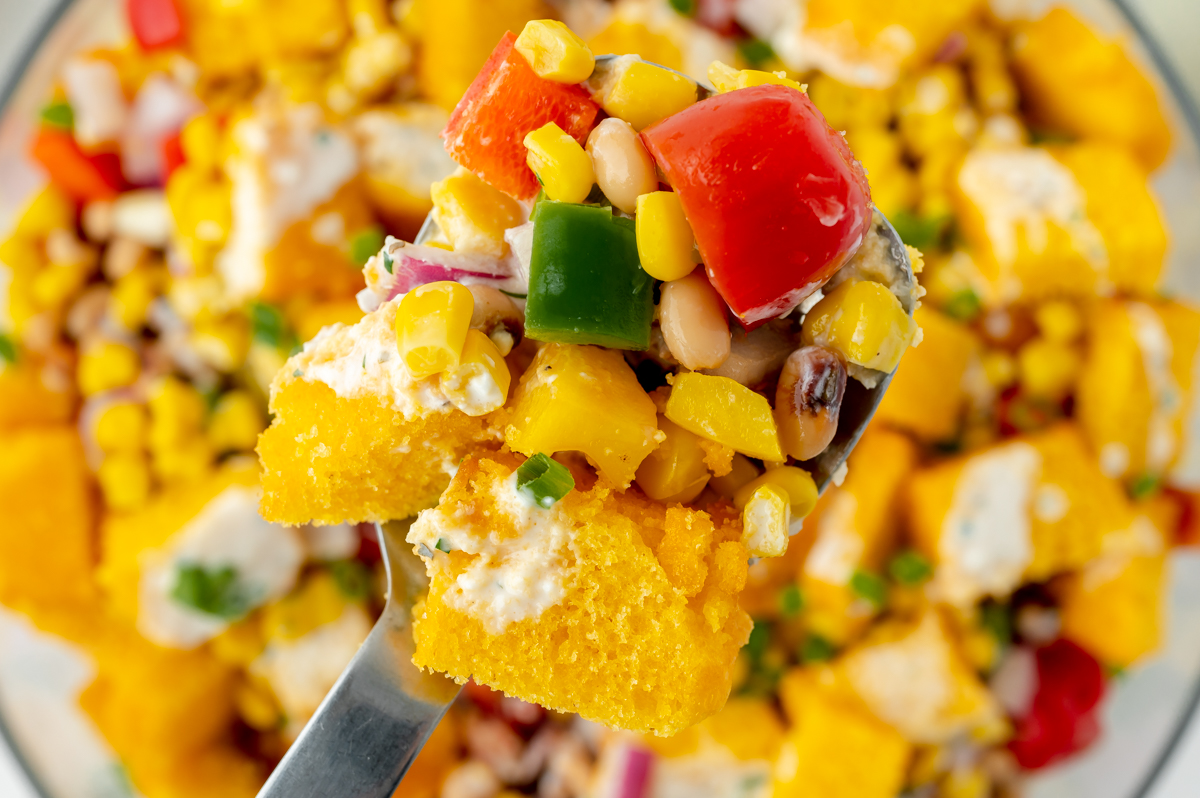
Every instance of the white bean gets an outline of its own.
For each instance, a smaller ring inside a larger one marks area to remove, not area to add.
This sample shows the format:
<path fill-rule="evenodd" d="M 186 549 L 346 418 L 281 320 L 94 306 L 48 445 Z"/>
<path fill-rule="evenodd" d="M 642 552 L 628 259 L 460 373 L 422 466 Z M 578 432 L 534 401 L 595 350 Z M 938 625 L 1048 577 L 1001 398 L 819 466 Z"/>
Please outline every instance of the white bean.
<path fill-rule="evenodd" d="M 687 369 L 717 368 L 728 358 L 731 350 L 731 339 L 724 302 L 709 282 L 701 268 L 684 277 L 663 284 L 659 312 L 660 327 L 671 354 Z"/>
<path fill-rule="evenodd" d="M 591 157 L 597 184 L 609 201 L 620 210 L 630 214 L 636 211 L 637 199 L 639 195 L 657 190 L 658 182 L 655 165 L 636 131 L 625 121 L 611 117 L 603 120 L 594 128 L 588 138 L 586 149 Z"/>

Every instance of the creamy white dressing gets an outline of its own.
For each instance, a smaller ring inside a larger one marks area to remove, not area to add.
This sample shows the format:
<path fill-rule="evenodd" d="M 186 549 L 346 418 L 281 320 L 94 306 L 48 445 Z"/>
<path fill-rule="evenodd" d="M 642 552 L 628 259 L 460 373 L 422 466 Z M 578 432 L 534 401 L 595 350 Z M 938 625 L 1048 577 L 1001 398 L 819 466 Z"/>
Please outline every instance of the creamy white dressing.
<path fill-rule="evenodd" d="M 574 566 L 568 564 L 568 552 L 574 553 L 573 524 L 559 504 L 547 509 L 538 506 L 528 492 L 517 489 L 515 472 L 506 479 L 493 481 L 489 486 L 498 513 L 519 532 L 516 536 L 501 538 L 491 524 L 476 526 L 466 519 L 462 507 L 445 508 L 439 507 L 422 511 L 410 529 L 406 539 L 426 561 L 427 572 L 431 578 L 450 567 L 444 549 L 476 555 L 441 598 L 447 606 L 478 619 L 490 635 L 501 635 L 512 623 L 538 617 L 547 609 L 560 603 L 565 597 Z"/>
<path fill-rule="evenodd" d="M 1033 507 L 1034 517 L 1041 522 L 1050 524 L 1055 523 L 1065 518 L 1071 507 L 1068 495 L 1060 486 L 1050 483 L 1043 483 L 1038 486 L 1034 494 Z"/>
<path fill-rule="evenodd" d="M 355 555 L 359 549 L 360 537 L 354 526 L 349 523 L 323 526 L 305 526 L 298 529 L 305 546 L 308 559 L 323 561 L 331 561 L 347 559 Z"/>
<path fill-rule="evenodd" d="M 237 485 L 227 488 L 215 497 L 161 548 L 142 552 L 139 557 L 141 575 L 139 583 L 137 629 L 150 641 L 167 647 L 192 648 L 216 636 L 229 626 L 229 620 L 204 613 L 176 601 L 172 596 L 180 567 L 199 566 L 209 569 L 232 568 L 252 606 L 258 606 L 285 594 L 293 585 L 305 556 L 303 541 L 295 530 L 267 522 L 258 513 L 259 492 L 255 489 Z"/>
<path fill-rule="evenodd" d="M 76 57 L 68 60 L 63 66 L 60 75 L 64 91 L 73 113 L 73 134 L 82 147 L 90 147 L 119 139 L 124 130 L 128 116 L 128 107 L 121 87 L 119 74 L 114 64 L 106 60 L 81 57 Z"/>
<path fill-rule="evenodd" d="M 1175 455 L 1177 442 L 1174 426 L 1184 402 L 1182 391 L 1171 369 L 1173 346 L 1169 335 L 1160 317 L 1150 306 L 1137 302 L 1127 303 L 1126 309 L 1132 328 L 1133 337 L 1141 354 L 1151 398 L 1150 414 L 1147 420 L 1146 467 L 1152 473 L 1159 474 L 1165 470 Z"/>
<path fill-rule="evenodd" d="M 847 491 L 839 491 L 830 497 L 817 525 L 816 540 L 805 561 L 803 568 L 805 576 L 835 585 L 848 584 L 862 559 L 864 548 L 863 540 L 854 527 L 858 504 L 856 497 Z"/>
<path fill-rule="evenodd" d="M 1030 512 L 1042 466 L 1042 456 L 1028 443 L 1014 442 L 970 458 L 964 467 L 956 483 L 951 505 L 943 521 L 938 544 L 939 561 L 935 580 L 936 590 L 944 600 L 960 606 L 969 604 L 985 596 L 1005 596 L 1015 588 L 1033 557 Z"/>
<path fill-rule="evenodd" d="M 443 147 L 440 135 L 448 120 L 448 114 L 438 106 L 422 103 L 407 103 L 398 111 L 380 109 L 367 111 L 353 120 L 353 131 L 358 140 L 365 170 L 368 174 L 404 188 L 417 197 L 428 196 L 431 184 L 452 175 L 458 167 Z"/>
<path fill-rule="evenodd" d="M 163 191 L 156 189 L 142 189 L 123 193 L 114 200 L 112 206 L 112 224 L 114 234 L 137 241 L 151 248 L 164 248 L 168 243 L 172 228 L 172 217 Z"/>
<path fill-rule="evenodd" d="M 1130 453 L 1127 446 L 1118 442 L 1110 442 L 1102 446 L 1099 452 L 1098 458 L 1101 471 L 1110 478 L 1115 479 L 1121 478 L 1129 468 L 1130 460 Z"/>

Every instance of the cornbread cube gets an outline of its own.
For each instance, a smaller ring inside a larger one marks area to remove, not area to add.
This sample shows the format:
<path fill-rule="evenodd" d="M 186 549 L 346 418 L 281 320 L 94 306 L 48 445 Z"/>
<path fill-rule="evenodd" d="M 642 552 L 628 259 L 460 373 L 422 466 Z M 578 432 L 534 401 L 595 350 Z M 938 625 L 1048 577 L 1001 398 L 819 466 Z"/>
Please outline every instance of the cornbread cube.
<path fill-rule="evenodd" d="M 914 320 L 923 332 L 921 344 L 906 353 L 876 413 L 875 420 L 907 431 L 924 441 L 936 442 L 952 439 L 957 432 L 965 400 L 964 379 L 971 361 L 979 355 L 980 345 L 976 334 L 964 325 L 929 307 L 921 307 L 914 313 Z"/>
<path fill-rule="evenodd" d="M 961 228 L 971 248 L 978 274 L 971 276 L 976 292 L 987 306 L 1059 296 L 1111 295 L 1115 290 L 1146 294 L 1155 286 L 1163 261 L 1166 240 L 1162 222 L 1142 169 L 1117 147 L 1087 143 L 1053 148 L 1033 147 L 989 148 L 980 145 L 967 154 L 952 185 L 952 199 Z"/>
<path fill-rule="evenodd" d="M 1079 381 L 1076 399 L 1077 416 L 1104 472 L 1114 478 L 1135 478 L 1142 475 L 1160 476 L 1169 473 L 1181 485 L 1200 486 L 1200 472 L 1189 453 L 1196 440 L 1190 425 L 1196 393 L 1193 383 L 1194 366 L 1200 346 L 1200 312 L 1175 302 L 1104 301 L 1095 304 L 1088 317 L 1087 352 Z M 1170 467 L 1178 461 L 1178 478 Z"/>
<path fill-rule="evenodd" d="M 187 755 L 165 764 L 146 764 L 139 754 L 123 760 L 134 784 L 142 794 L 159 798 L 209 798 L 217 794 L 225 798 L 253 798 L 261 788 L 266 776 L 263 764 L 240 751 L 231 743 L 223 743 Z"/>
<path fill-rule="evenodd" d="M 187 51 L 204 72 L 219 77 L 233 77 L 265 61 L 277 64 L 280 60 L 317 56 L 338 50 L 349 32 L 348 20 L 343 3 L 312 4 L 299 0 L 264 0 L 254 3 L 226 3 L 219 0 L 181 0 L 180 9 L 184 17 Z"/>
<path fill-rule="evenodd" d="M 5 517 L 0 527 L 0 602 L 27 612 L 58 607 L 75 609 L 95 599 L 93 572 L 95 557 L 94 528 L 96 517 L 95 498 L 78 433 L 72 425 L 0 431 L 0 503 Z"/>
<path fill-rule="evenodd" d="M 1024 581 L 1042 581 L 1055 574 L 1080 568 L 1100 554 L 1106 534 L 1128 527 L 1134 514 L 1120 486 L 1102 473 L 1077 427 L 1067 422 L 1045 431 L 1015 438 L 990 448 L 918 471 L 907 484 L 906 495 L 910 529 L 917 545 L 935 564 L 934 590 L 939 599 L 964 607 L 986 596 L 1004 597 Z"/>
<path fill-rule="evenodd" d="M 1079 136 L 1118 144 L 1133 153 L 1147 170 L 1158 167 L 1166 157 L 1170 146 L 1171 134 L 1150 80 L 1126 53 L 1122 43 L 1102 36 L 1067 8 L 1058 5 L 1038 20 L 1019 23 L 1013 40 L 1012 67 L 1021 89 L 1022 103 L 1035 120 L 1051 128 Z"/>
<path fill-rule="evenodd" d="M 961 654 L 946 622 L 937 610 L 931 608 L 913 622 L 887 621 L 874 628 L 863 641 L 847 652 L 834 666 L 844 674 L 851 687 L 877 717 L 900 731 L 908 741 L 920 744 L 945 744 L 958 735 L 999 722 L 1002 718 L 1002 712 L 971 666 Z"/>
<path fill-rule="evenodd" d="M 854 592 L 851 585 L 855 573 L 861 570 L 878 572 L 894 542 L 897 527 L 899 488 L 916 463 L 916 447 L 906 436 L 882 427 L 870 427 L 857 445 L 848 462 L 848 473 L 841 487 L 833 487 L 804 524 L 815 533 L 815 539 L 800 571 L 799 581 L 805 600 L 805 616 L 810 629 L 834 642 L 843 643 L 863 628 L 877 609 Z"/>
<path fill-rule="evenodd" d="M 39 362 L 22 352 L 16 364 L 6 364 L 0 359 L 0 431 L 35 425 L 54 425 L 68 423 L 73 416 L 77 398 L 74 387 L 69 379 L 55 380 L 56 374 L 45 364 Z"/>
<path fill-rule="evenodd" d="M 311 522 L 319 524 L 402 519 L 436 503 L 464 455 L 499 443 L 498 413 L 473 418 L 455 409 L 441 392 L 438 375 L 415 381 L 398 354 L 394 328 L 400 299 L 396 297 L 351 327 L 332 325 L 290 359 L 272 384 L 270 401 L 273 423 L 260 437 L 257 450 L 263 467 L 263 515 L 270 521 L 296 525 Z"/>
<path fill-rule="evenodd" d="M 735 558 L 717 556 L 724 546 L 740 546 L 741 530 L 734 511 L 723 503 L 712 506 L 712 514 L 648 501 L 636 491 L 617 492 L 603 478 L 585 490 L 581 472 L 575 489 L 549 509 L 541 508 L 516 488 L 515 470 L 523 458 L 499 453 L 489 459 L 467 458 L 436 508 L 422 512 L 407 536 L 425 561 L 432 582 L 427 598 L 414 609 L 415 664 L 446 673 L 461 683 L 471 678 L 508 694 L 620 728 L 671 735 L 714 713 L 724 704 L 732 685 L 732 662 L 750 634 L 751 622 L 735 601 L 744 582 L 747 553 Z"/>

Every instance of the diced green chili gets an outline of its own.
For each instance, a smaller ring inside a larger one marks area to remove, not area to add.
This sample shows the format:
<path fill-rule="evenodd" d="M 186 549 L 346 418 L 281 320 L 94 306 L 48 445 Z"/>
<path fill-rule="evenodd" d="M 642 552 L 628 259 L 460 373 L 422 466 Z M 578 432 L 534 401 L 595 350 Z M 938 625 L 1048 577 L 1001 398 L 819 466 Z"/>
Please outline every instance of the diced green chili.
<path fill-rule="evenodd" d="M 542 453 L 538 453 L 526 460 L 517 470 L 517 486 L 519 490 L 528 493 L 538 505 L 544 508 L 549 508 L 568 494 L 576 486 L 569 469 Z M 441 549 L 441 539 L 437 546 Z"/>
<path fill-rule="evenodd" d="M 909 549 L 901 552 L 894 557 L 889 564 L 889 573 L 898 583 L 908 586 L 915 586 L 929 579 L 932 574 L 932 566 L 926 558 L 914 550 Z"/>

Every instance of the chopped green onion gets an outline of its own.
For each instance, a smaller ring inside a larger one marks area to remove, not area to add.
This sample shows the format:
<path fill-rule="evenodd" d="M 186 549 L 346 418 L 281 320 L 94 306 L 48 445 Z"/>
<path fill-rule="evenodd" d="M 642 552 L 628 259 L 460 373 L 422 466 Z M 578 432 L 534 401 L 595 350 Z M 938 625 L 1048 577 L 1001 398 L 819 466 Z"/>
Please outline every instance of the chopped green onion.
<path fill-rule="evenodd" d="M 800 648 L 799 657 L 802 663 L 806 664 L 829 661 L 836 655 L 836 648 L 828 639 L 816 634 L 809 634 L 804 640 Z"/>
<path fill-rule="evenodd" d="M 1012 621 L 1009 607 L 1006 605 L 990 602 L 982 605 L 980 612 L 980 626 L 993 635 L 996 640 L 1003 645 L 1008 645 L 1012 640 Z"/>
<path fill-rule="evenodd" d="M 1141 500 L 1149 497 L 1157 492 L 1161 486 L 1162 479 L 1157 475 L 1148 472 L 1142 474 L 1136 478 L 1130 486 L 1129 493 L 1134 500 Z"/>
<path fill-rule="evenodd" d="M 18 351 L 16 342 L 10 335 L 0 334 L 0 359 L 11 365 L 16 365 L 18 358 Z"/>
<path fill-rule="evenodd" d="M 296 378 L 302 377 L 304 373 L 302 369 L 295 369 L 292 374 L 293 377 Z"/>
<path fill-rule="evenodd" d="M 294 337 L 280 308 L 264 302 L 252 302 L 248 307 L 254 340 L 279 349 L 290 349 L 294 343 Z"/>
<path fill-rule="evenodd" d="M 949 221 L 945 215 L 929 216 L 902 209 L 888 218 L 891 224 L 904 243 L 922 250 L 932 247 L 938 244 Z"/>
<path fill-rule="evenodd" d="M 804 605 L 804 598 L 797 584 L 793 582 L 788 585 L 781 591 L 779 599 L 781 613 L 786 618 L 794 618 L 800 613 Z"/>
<path fill-rule="evenodd" d="M 41 109 L 40 120 L 47 126 L 68 131 L 73 129 L 74 119 L 72 106 L 64 101 L 57 101 L 48 104 Z"/>
<path fill-rule="evenodd" d="M 388 252 L 384 251 L 382 254 L 384 267 L 388 274 L 393 274 L 394 261 Z"/>
<path fill-rule="evenodd" d="M 507 291 L 503 289 L 497 289 L 503 294 L 512 298 L 523 299 L 527 298 L 527 293 L 519 293 Z"/>
<path fill-rule="evenodd" d="M 738 43 L 738 51 L 752 67 L 758 68 L 776 56 L 772 47 L 768 42 L 758 39 L 748 39 Z"/>
<path fill-rule="evenodd" d="M 549 508 L 568 494 L 575 486 L 574 480 L 567 468 L 543 453 L 538 453 L 524 462 L 517 470 L 517 484 L 518 490 L 528 493 L 540 507 Z"/>
<path fill-rule="evenodd" d="M 362 266 L 384 246 L 384 234 L 382 229 L 376 225 L 359 231 L 350 240 L 350 259 L 358 266 Z"/>
<path fill-rule="evenodd" d="M 435 546 L 436 549 L 444 553 L 449 553 L 452 549 L 449 542 L 443 538 L 439 538 L 436 543 Z"/>
<path fill-rule="evenodd" d="M 852 591 L 858 596 L 866 600 L 876 607 L 881 607 L 886 603 L 887 593 L 886 585 L 880 576 L 864 570 L 857 570 L 851 578 L 850 585 Z"/>
<path fill-rule="evenodd" d="M 972 289 L 963 289 L 952 295 L 942 308 L 945 313 L 951 317 L 960 321 L 968 322 L 977 317 L 982 310 L 982 303 L 978 295 Z"/>
<path fill-rule="evenodd" d="M 759 661 L 765 653 L 769 645 L 771 636 L 770 622 L 756 618 L 747 642 L 743 649 L 753 663 Z"/>
<path fill-rule="evenodd" d="M 240 582 L 236 570 L 229 566 L 210 568 L 200 565 L 180 565 L 176 574 L 176 580 L 170 595 L 175 601 L 205 614 L 229 620 L 240 618 L 247 614 L 252 607 L 252 600 L 244 585 Z"/>
<path fill-rule="evenodd" d="M 365 565 L 358 560 L 348 559 L 328 563 L 328 569 L 341 593 L 349 599 L 357 601 L 365 599 L 369 595 L 370 581 L 370 575 Z"/>
<path fill-rule="evenodd" d="M 670 6 L 678 13 L 685 16 L 690 16 L 694 15 L 696 8 L 695 0 L 669 0 Z"/>
<path fill-rule="evenodd" d="M 901 552 L 892 559 L 889 565 L 889 573 L 898 583 L 908 586 L 915 586 L 929 579 L 933 571 L 932 566 L 926 558 L 917 552 L 910 549 Z"/>

